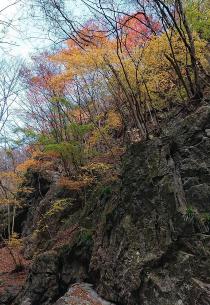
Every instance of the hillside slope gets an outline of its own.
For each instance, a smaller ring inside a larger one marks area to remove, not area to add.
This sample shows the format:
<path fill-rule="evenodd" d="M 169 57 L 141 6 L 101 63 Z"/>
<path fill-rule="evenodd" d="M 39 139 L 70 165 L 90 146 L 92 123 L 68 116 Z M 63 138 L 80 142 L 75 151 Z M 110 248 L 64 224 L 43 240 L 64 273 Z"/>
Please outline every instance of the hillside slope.
<path fill-rule="evenodd" d="M 103 189 L 96 186 L 85 190 L 85 198 L 83 192 L 65 191 L 52 183 L 44 196 L 31 204 L 27 208 L 24 232 L 25 238 L 25 257 L 34 257 L 27 280 L 22 290 L 12 302 L 0 304 L 33 305 L 63 304 L 83 304 L 79 299 L 73 303 L 71 293 L 59 300 L 73 284 L 82 282 L 91 283 L 102 298 L 116 304 L 127 305 L 210 305 L 210 204 L 210 106 L 202 106 L 197 111 L 183 119 L 179 119 L 166 129 L 160 137 L 132 145 L 124 158 L 121 177 L 117 183 Z M 54 202 L 66 203 L 55 213 L 51 211 Z M 46 220 L 50 214 L 50 223 Z M 86 304 L 93 304 L 86 299 Z M 49 224 L 44 227 L 43 222 Z"/>

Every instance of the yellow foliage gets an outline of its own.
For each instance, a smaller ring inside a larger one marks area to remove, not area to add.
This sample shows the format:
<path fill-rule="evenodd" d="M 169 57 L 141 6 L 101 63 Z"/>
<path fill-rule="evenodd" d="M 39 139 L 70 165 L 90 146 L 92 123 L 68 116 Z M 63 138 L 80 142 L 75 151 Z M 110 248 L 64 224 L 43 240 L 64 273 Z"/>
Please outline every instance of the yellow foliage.
<path fill-rule="evenodd" d="M 16 248 L 22 246 L 22 239 L 19 238 L 18 234 L 14 232 L 11 236 L 10 240 L 8 241 L 8 245 L 13 248 Z"/>
<path fill-rule="evenodd" d="M 150 92 L 156 93 L 157 91 L 165 93 L 169 95 L 172 89 L 176 94 L 176 87 L 179 82 L 179 80 L 169 61 L 166 57 L 166 54 L 172 58 L 172 52 L 168 41 L 167 34 L 157 37 L 153 37 L 153 38 L 145 49 L 143 60 L 143 69 L 139 73 L 144 73 L 148 86 Z M 174 35 L 171 39 L 171 42 L 173 46 L 173 51 L 182 73 L 184 78 L 186 77 L 186 65 L 191 65 L 190 58 L 186 58 L 186 48 L 183 43 L 180 39 L 178 35 Z M 205 54 L 204 50 L 207 43 L 197 38 L 195 42 L 197 50 L 197 56 L 203 63 Z M 186 64 L 186 60 L 188 61 Z"/>
<path fill-rule="evenodd" d="M 72 190 L 80 190 L 92 184 L 93 180 L 93 178 L 88 176 L 82 175 L 84 176 L 78 177 L 78 180 L 72 180 L 68 178 L 64 177 L 60 178 L 59 182 L 58 180 L 58 185 L 61 187 Z"/>
<path fill-rule="evenodd" d="M 46 136 L 43 128 L 41 145 L 37 145 L 40 149 L 35 151 L 30 159 L 18 166 L 17 171 L 24 173 L 30 168 L 47 170 L 52 168 L 58 160 L 55 168 L 60 170 L 61 165 L 65 170 L 67 176 L 72 169 L 77 172 L 78 168 L 93 157 L 122 145 L 123 139 L 122 130 L 123 124 L 131 131 L 130 136 L 136 141 L 148 137 L 151 131 L 158 131 L 159 113 L 155 109 L 169 109 L 172 103 L 180 104 L 194 94 L 194 74 L 190 54 L 180 37 L 173 29 L 165 33 L 154 36 L 150 35 L 144 40 L 137 41 L 138 36 L 133 35 L 135 43 L 131 43 L 129 48 L 122 44 L 117 50 L 117 39 L 107 37 L 101 32 L 92 37 L 91 43 L 87 43 L 84 48 L 80 48 L 77 44 L 70 40 L 66 41 L 66 48 L 46 58 L 53 67 L 57 64 L 61 66 L 60 73 L 54 72 L 48 73 L 40 71 L 41 77 L 46 75 L 49 88 L 45 86 L 46 90 L 53 88 L 60 90 L 62 94 L 58 95 L 55 89 L 54 96 L 46 105 L 52 113 L 47 120 Z M 61 178 L 59 184 L 64 187 L 78 190 L 92 183 L 91 178 L 83 176 L 76 179 Z M 194 35 L 197 58 L 204 67 L 208 64 L 205 55 L 206 42 Z M 95 164 L 96 159 L 92 159 L 92 163 L 86 165 L 86 169 L 104 172 L 109 169 L 106 164 L 101 163 Z M 113 153 L 105 158 L 119 161 L 121 153 Z M 86 129 L 85 123 L 91 123 L 92 127 Z M 177 64 L 178 72 L 174 68 L 174 59 Z M 47 152 L 41 152 L 41 147 Z M 40 119 L 39 112 L 36 120 Z M 68 98 L 59 98 L 66 95 Z"/>
<path fill-rule="evenodd" d="M 73 81 L 75 76 L 80 76 L 89 74 L 97 69 L 102 67 L 106 69 L 106 63 L 104 59 L 105 57 L 109 57 L 113 61 L 114 57 L 116 61 L 116 51 L 115 53 L 116 47 L 115 42 L 102 35 L 102 37 L 96 37 L 97 43 L 89 44 L 84 50 L 80 48 L 76 45 L 71 42 L 72 41 L 67 41 L 67 48 L 52 56 L 49 56 L 49 60 L 60 64 L 64 65 L 65 69 L 62 73 L 55 76 L 50 79 L 53 84 L 66 83 Z"/>
<path fill-rule="evenodd" d="M 6 205 L 4 206 L 8 205 L 12 205 L 13 207 L 13 205 L 17 206 L 21 205 L 19 204 L 20 202 L 14 198 L 0 198 L 0 205 Z"/>
<path fill-rule="evenodd" d="M 111 169 L 112 166 L 110 164 L 102 163 L 92 163 L 88 164 L 86 166 L 82 167 L 82 169 L 94 171 L 104 172 L 110 169 Z"/>
<path fill-rule="evenodd" d="M 152 37 L 147 43 L 143 49 L 138 49 L 134 50 L 131 57 L 124 60 L 124 67 L 127 73 L 133 92 L 141 92 L 141 97 L 142 101 L 148 100 L 148 92 L 153 102 L 153 106 L 160 108 L 166 106 L 168 101 L 182 101 L 182 99 L 186 97 L 186 93 L 183 88 L 183 86 L 179 78 L 167 57 L 173 58 L 172 51 L 166 34 Z M 173 46 L 173 52 L 180 69 L 183 78 L 186 82 L 187 69 L 189 69 L 191 62 L 188 54 L 186 57 L 186 48 L 178 35 L 173 34 L 171 37 L 171 43 Z M 196 52 L 198 59 L 204 67 L 207 66 L 207 61 L 205 57 L 206 42 L 195 36 L 195 40 Z M 123 72 L 120 68 L 119 75 L 126 87 L 126 80 Z M 138 83 L 136 79 L 136 68 L 135 64 L 139 59 L 141 58 L 137 73 Z"/>
<path fill-rule="evenodd" d="M 176 101 L 183 100 L 186 95 L 183 85 L 166 56 L 173 58 L 172 51 L 166 33 L 161 35 L 152 37 L 145 43 L 144 48 L 138 46 L 132 48 L 129 53 L 125 51 L 121 53 L 119 58 L 116 51 L 116 41 L 103 37 L 95 44 L 89 44 L 84 51 L 70 42 L 66 43 L 68 48 L 48 58 L 51 60 L 64 65 L 65 70 L 52 81 L 59 82 L 59 78 L 69 84 L 74 81 L 74 76 L 83 77 L 97 70 L 110 72 L 110 65 L 115 69 L 118 79 L 111 73 L 108 81 L 112 88 L 116 88 L 119 84 L 119 80 L 127 91 L 141 92 L 141 101 L 144 102 L 149 99 L 153 101 L 153 106 L 158 108 L 165 107 L 168 101 L 175 99 Z M 186 79 L 186 69 L 192 64 L 188 54 L 186 57 L 186 48 L 184 44 L 181 40 L 178 34 L 167 33 L 171 38 L 171 43 L 173 46 L 173 52 L 179 65 L 183 78 Z M 200 62 L 205 66 L 207 62 L 205 58 L 205 54 L 206 42 L 200 39 L 195 34 L 195 43 L 197 56 Z M 118 114 L 111 110 L 108 114 L 108 123 L 111 128 L 119 128 L 122 123 Z M 93 146 L 99 137 L 97 130 L 90 141 Z M 93 83 L 96 86 L 101 87 L 101 81 Z M 83 88 L 88 85 L 85 82 Z M 129 86 L 127 80 L 129 79 Z"/>
<path fill-rule="evenodd" d="M 107 121 L 108 126 L 111 128 L 117 129 L 122 127 L 122 121 L 120 115 L 115 111 L 112 110 L 108 112 L 108 116 Z"/>
<path fill-rule="evenodd" d="M 64 209 L 68 203 L 67 199 L 62 199 L 55 201 L 50 209 L 45 215 L 46 216 L 52 216 L 64 210 Z"/>

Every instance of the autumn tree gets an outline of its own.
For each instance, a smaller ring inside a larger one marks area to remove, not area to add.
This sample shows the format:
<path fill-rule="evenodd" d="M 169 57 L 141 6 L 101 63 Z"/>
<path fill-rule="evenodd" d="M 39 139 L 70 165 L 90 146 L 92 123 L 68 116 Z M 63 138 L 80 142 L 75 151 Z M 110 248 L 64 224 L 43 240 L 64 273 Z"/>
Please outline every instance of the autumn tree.
<path fill-rule="evenodd" d="M 86 31 L 83 25 L 79 28 L 73 28 L 73 20 L 69 18 L 68 13 L 64 4 L 59 5 L 53 1 L 44 1 L 45 5 L 50 2 L 48 18 L 51 5 L 53 8 L 54 16 L 57 15 L 65 20 L 65 24 L 69 26 L 69 33 L 71 33 L 71 37 L 67 35 L 70 40 L 80 48 L 87 50 L 93 41 L 92 37 L 96 36 L 100 33 L 104 33 L 109 40 L 115 40 L 116 55 L 124 80 L 123 84 L 116 70 L 116 60 L 112 61 L 107 56 L 106 60 L 112 74 L 115 74 L 116 82 L 125 96 L 129 105 L 129 110 L 134 118 L 135 124 L 144 136 L 148 134 L 147 127 L 145 123 L 144 112 L 146 112 L 137 105 L 144 105 L 150 115 L 151 120 L 157 123 L 151 101 L 151 95 L 145 81 L 143 75 L 136 77 L 135 83 L 143 82 L 144 90 L 142 91 L 147 91 L 147 101 L 141 102 L 142 96 L 137 84 L 135 91 L 128 76 L 126 62 L 134 66 L 133 71 L 133 75 L 138 74 L 139 67 L 141 66 L 141 60 L 144 52 L 141 52 L 153 37 L 159 37 L 164 34 L 165 46 L 167 50 L 164 55 L 168 62 L 167 66 L 170 66 L 171 74 L 176 74 L 176 79 L 179 79 L 178 87 L 180 87 L 179 93 L 183 100 L 200 101 L 203 93 L 203 88 L 206 84 L 202 77 L 206 73 L 205 66 L 200 59 L 200 49 L 196 49 L 198 45 L 195 41 L 197 40 L 196 35 L 193 31 L 196 30 L 196 23 L 193 15 L 196 14 L 196 10 L 201 12 L 202 18 L 198 17 L 204 28 L 208 29 L 207 19 L 203 17 L 202 10 L 208 7 L 207 1 L 137 1 L 129 2 L 126 6 L 116 1 L 90 1 L 88 0 L 83 2 L 95 16 L 98 27 L 90 27 Z M 183 61 L 179 62 L 180 50 L 183 55 Z M 179 40 L 179 50 L 177 53 L 177 43 L 174 42 Z M 134 49 L 137 54 L 133 56 Z M 170 100 L 170 93 L 167 99 Z M 75 39 L 71 39 L 73 34 Z"/>
<path fill-rule="evenodd" d="M 7 231 L 4 235 L 8 237 L 9 242 L 10 241 L 14 233 L 16 212 L 17 208 L 20 208 L 22 202 L 18 198 L 17 194 L 18 190 L 23 191 L 27 190 L 21 189 L 21 185 L 23 181 L 23 177 L 16 171 L 17 165 L 21 162 L 23 162 L 22 153 L 11 147 L 7 144 L 4 149 L 2 147 L 1 151 L 0 174 L 0 204 L 1 208 L 6 208 L 7 212 Z M 20 156 L 21 153 L 21 158 Z"/>
<path fill-rule="evenodd" d="M 55 1 L 39 1 L 46 12 L 48 18 L 54 18 L 54 23 L 61 18 L 69 28 L 69 36 L 63 45 L 55 51 L 43 53 L 33 58 L 32 66 L 22 69 L 22 77 L 27 94 L 27 98 L 25 103 L 26 127 L 25 131 L 32 136 L 34 144 L 43 153 L 56 155 L 60 160 L 67 176 L 73 171 L 78 172 L 80 168 L 98 153 L 112 152 L 115 144 L 123 145 L 123 140 L 129 135 L 131 141 L 139 141 L 159 133 L 162 116 L 157 114 L 162 111 L 170 112 L 173 107 L 188 107 L 189 102 L 201 101 L 203 91 L 201 73 L 205 74 L 208 63 L 205 54 L 206 41 L 202 39 L 200 34 L 192 32 L 192 25 L 188 16 L 188 5 L 179 1 L 134 1 L 133 6 L 128 8 L 116 6 L 114 1 L 108 3 L 85 1 L 86 5 L 95 13 L 95 19 L 85 23 L 76 28 L 68 16 L 64 3 L 59 4 Z M 60 18 L 56 20 L 56 12 Z"/>

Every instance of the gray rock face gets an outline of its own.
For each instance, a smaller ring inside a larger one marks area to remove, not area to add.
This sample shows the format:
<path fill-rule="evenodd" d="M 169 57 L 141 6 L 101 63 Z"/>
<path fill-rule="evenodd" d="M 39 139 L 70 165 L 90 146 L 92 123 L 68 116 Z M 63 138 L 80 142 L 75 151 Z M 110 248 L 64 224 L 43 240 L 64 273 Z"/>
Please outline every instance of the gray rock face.
<path fill-rule="evenodd" d="M 97 227 L 90 269 L 97 276 L 99 293 L 105 297 L 122 304 L 133 305 L 189 305 L 194 304 L 205 305 L 210 304 L 210 238 L 209 231 L 210 209 L 210 140 L 206 135 L 205 130 L 210 128 L 210 107 L 202 107 L 195 113 L 172 126 L 164 137 L 138 144 L 132 146 L 125 162 L 121 190 L 115 206 L 112 210 L 108 207 L 109 212 L 103 225 Z"/>
<path fill-rule="evenodd" d="M 86 238 L 76 240 L 67 250 L 59 253 L 52 251 L 42 254 L 36 258 L 30 272 L 26 287 L 17 300 L 15 305 L 19 305 L 25 298 L 31 300 L 31 305 L 44 305 L 53 304 L 73 283 L 88 281 L 93 282 L 98 292 L 103 298 L 122 305 L 210 305 L 210 139 L 206 130 L 210 130 L 210 106 L 204 106 L 186 118 L 172 123 L 160 138 L 154 138 L 144 142 L 133 144 L 125 157 L 121 185 L 118 190 L 113 192 L 112 196 L 102 203 L 98 198 L 95 202 L 91 202 L 92 212 L 88 214 L 88 224 L 95 233 L 91 242 Z M 69 293 L 59 300 L 56 304 L 72 304 Z M 87 220 L 84 216 L 82 226 L 86 225 Z"/>
<path fill-rule="evenodd" d="M 20 288 L 15 286 L 13 286 L 9 287 L 3 294 L 0 294 L 0 304 L 3 305 L 8 305 L 13 303 L 13 301 L 17 296 L 20 291 Z"/>
<path fill-rule="evenodd" d="M 31 305 L 31 302 L 29 298 L 28 298 L 24 300 L 23 300 L 20 305 Z"/>
<path fill-rule="evenodd" d="M 59 266 L 58 257 L 55 251 L 51 251 L 38 256 L 35 260 L 32 266 L 26 285 L 24 289 L 18 297 L 15 302 L 16 305 L 25 305 L 44 304 L 42 305 L 53 303 L 59 295 Z"/>
<path fill-rule="evenodd" d="M 53 304 L 58 298 L 64 294 L 70 285 L 79 281 L 83 281 L 88 280 L 88 268 L 90 260 L 90 246 L 87 242 L 83 242 L 76 239 L 75 243 L 65 249 L 62 249 L 62 253 L 55 251 L 48 251 L 41 254 L 36 257 L 33 263 L 25 286 L 12 305 L 46 305 Z M 30 304 L 23 304 L 27 301 Z"/>

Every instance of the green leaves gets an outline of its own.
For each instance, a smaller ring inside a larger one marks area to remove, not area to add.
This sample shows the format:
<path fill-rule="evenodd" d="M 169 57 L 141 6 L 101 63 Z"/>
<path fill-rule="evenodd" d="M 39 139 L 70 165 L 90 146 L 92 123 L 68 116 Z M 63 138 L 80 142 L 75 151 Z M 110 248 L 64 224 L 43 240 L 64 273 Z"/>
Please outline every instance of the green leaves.
<path fill-rule="evenodd" d="M 198 33 L 200 37 L 208 41 L 210 40 L 210 1 L 208 0 L 191 0 L 189 1 L 185 1 L 186 5 L 186 14 L 189 22 L 193 30 Z"/>
<path fill-rule="evenodd" d="M 49 144 L 45 145 L 45 152 L 50 152 L 57 153 L 61 156 L 63 160 L 70 162 L 73 166 L 77 167 L 81 165 L 82 165 L 85 155 L 84 150 L 79 141 L 71 140 L 73 141 L 67 142 L 62 142 L 58 144 Z"/>
<path fill-rule="evenodd" d="M 74 137 L 79 138 L 77 137 L 81 138 L 83 137 L 88 133 L 93 130 L 93 124 L 79 124 L 75 122 L 74 122 L 70 124 L 69 123 L 68 129 L 71 133 L 73 136 Z"/>
<path fill-rule="evenodd" d="M 48 152 L 56 152 L 63 155 L 63 156 L 68 157 L 68 155 L 76 153 L 78 149 L 79 143 L 75 141 L 71 141 L 70 143 L 66 142 L 64 142 L 57 144 L 47 144 L 45 147 L 45 151 Z"/>

